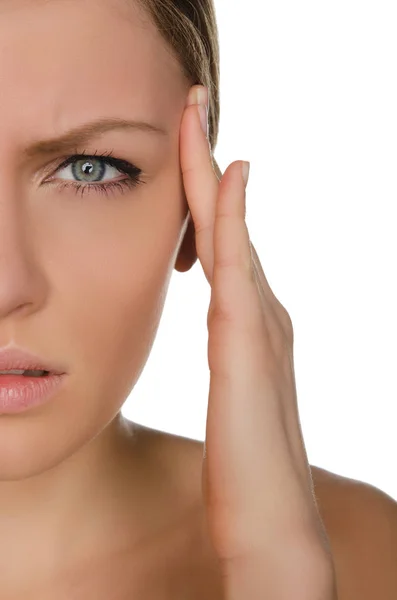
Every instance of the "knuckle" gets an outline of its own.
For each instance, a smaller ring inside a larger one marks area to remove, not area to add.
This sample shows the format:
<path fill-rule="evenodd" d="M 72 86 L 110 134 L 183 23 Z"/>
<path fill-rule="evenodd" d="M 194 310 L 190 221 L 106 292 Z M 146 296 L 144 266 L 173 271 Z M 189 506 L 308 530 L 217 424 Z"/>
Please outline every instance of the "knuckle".
<path fill-rule="evenodd" d="M 188 178 L 189 177 L 193 174 L 194 175 L 196 171 L 196 169 L 195 165 L 190 164 L 190 165 L 183 164 L 182 166 L 181 164 L 181 171 L 184 178 Z"/>
<path fill-rule="evenodd" d="M 276 297 L 279 318 L 283 329 L 284 334 L 290 344 L 293 345 L 294 337 L 294 330 L 292 320 L 289 313 L 286 309 L 280 302 Z"/>
<path fill-rule="evenodd" d="M 214 265 L 219 269 L 225 270 L 230 269 L 235 269 L 242 270 L 244 273 L 249 274 L 252 279 L 254 279 L 254 273 L 253 266 L 250 253 L 246 251 L 246 248 L 240 247 L 226 253 L 220 256 L 219 253 L 215 253 L 214 258 Z"/>
<path fill-rule="evenodd" d="M 207 316 L 207 327 L 212 329 L 215 323 L 220 325 L 223 323 L 228 324 L 233 323 L 235 320 L 232 309 L 229 310 L 227 306 L 212 302 L 210 305 Z"/>
<path fill-rule="evenodd" d="M 202 222 L 196 216 L 196 220 L 194 222 L 195 237 L 200 235 L 204 232 L 207 231 L 211 231 L 211 225 L 207 224 L 207 225 Z"/>

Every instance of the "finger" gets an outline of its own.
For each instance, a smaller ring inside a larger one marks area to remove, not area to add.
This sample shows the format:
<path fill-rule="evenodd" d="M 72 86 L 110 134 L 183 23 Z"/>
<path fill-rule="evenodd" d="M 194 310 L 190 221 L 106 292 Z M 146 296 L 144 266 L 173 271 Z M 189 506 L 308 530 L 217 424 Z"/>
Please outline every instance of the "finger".
<path fill-rule="evenodd" d="M 243 161 L 235 161 L 228 166 L 220 182 L 216 209 L 213 240 L 214 246 L 214 277 L 212 285 L 213 293 L 214 310 L 221 312 L 224 319 L 237 323 L 247 322 L 250 316 L 256 319 L 259 315 L 260 303 L 254 271 L 248 230 L 245 220 L 246 207 L 245 200 L 245 185 L 242 174 Z M 247 301 L 252 306 L 253 301 L 257 309 L 257 314 L 246 315 Z"/>
<path fill-rule="evenodd" d="M 251 241 L 245 220 L 246 214 L 246 189 L 242 182 L 242 164 L 238 160 L 240 173 L 236 172 L 229 174 L 229 169 L 234 169 L 234 163 L 228 168 L 223 177 L 219 187 L 219 197 L 216 212 L 216 223 L 217 233 L 214 232 L 214 244 L 218 243 L 217 251 L 214 250 L 217 262 L 221 267 L 226 264 L 230 266 L 234 265 L 237 269 L 236 274 L 240 273 L 245 280 L 245 274 L 256 283 L 256 290 L 260 298 L 265 323 L 272 337 L 280 337 L 283 333 L 282 325 L 284 316 L 281 315 L 280 304 L 269 286 L 260 264 L 259 258 Z M 219 219 L 226 219 L 224 228 L 217 224 Z M 219 233 L 221 227 L 223 233 Z"/>
<path fill-rule="evenodd" d="M 204 93 L 204 101 L 208 96 L 208 92 L 204 86 L 192 86 L 187 101 L 187 105 L 182 118 L 180 133 L 180 158 L 183 182 L 187 200 L 194 224 L 197 255 L 202 265 L 207 281 L 211 284 L 213 265 L 213 231 L 215 216 L 215 209 L 219 185 L 219 181 L 213 169 L 212 160 L 208 139 L 202 129 L 198 111 L 198 92 Z"/>
<path fill-rule="evenodd" d="M 211 321 L 214 310 L 223 312 L 223 319 L 227 313 L 230 320 L 243 323 L 247 321 L 246 310 L 247 302 L 259 309 L 251 313 L 253 321 L 252 327 L 257 327 L 257 319 L 262 318 L 262 327 L 267 333 L 271 345 L 277 356 L 284 356 L 286 347 L 292 352 L 292 324 L 287 312 L 275 296 L 267 281 L 255 249 L 251 241 L 245 220 L 246 212 L 246 187 L 242 179 L 242 161 L 237 161 L 229 166 L 220 183 L 219 188 L 214 229 L 214 257 L 217 267 L 232 267 L 235 274 L 226 273 L 225 277 L 218 273 L 217 278 L 222 277 L 222 283 L 217 282 L 215 293 L 211 295 L 211 302 L 206 325 Z M 238 300 L 240 308 L 238 317 L 235 312 Z M 232 288 L 239 290 L 238 299 Z M 214 306 L 213 297 L 217 298 Z M 234 308 L 229 310 L 228 305 Z"/>
<path fill-rule="evenodd" d="M 241 169 L 243 161 L 235 161 L 226 170 L 220 183 L 214 230 L 214 268 L 211 295 L 211 301 L 207 324 L 212 333 L 208 351 L 208 357 L 212 373 L 229 380 L 231 374 L 254 372 L 262 366 L 257 362 L 264 359 L 257 353 L 253 361 L 250 352 L 241 353 L 241 348 L 245 346 L 250 347 L 252 340 L 256 340 L 255 344 L 262 346 L 263 336 L 268 337 L 265 314 L 259 293 L 252 261 L 248 230 L 245 221 L 245 192 Z M 227 346 L 219 353 L 218 339 Z M 272 318 L 271 313 L 266 318 Z"/>
<path fill-rule="evenodd" d="M 257 277 L 259 292 L 263 298 L 263 303 L 270 306 L 274 312 L 274 317 L 283 331 L 285 337 L 292 347 L 293 341 L 293 328 L 291 319 L 288 312 L 275 295 L 269 284 L 264 272 L 260 261 L 258 255 L 252 242 L 251 243 L 251 251 L 254 268 Z"/>

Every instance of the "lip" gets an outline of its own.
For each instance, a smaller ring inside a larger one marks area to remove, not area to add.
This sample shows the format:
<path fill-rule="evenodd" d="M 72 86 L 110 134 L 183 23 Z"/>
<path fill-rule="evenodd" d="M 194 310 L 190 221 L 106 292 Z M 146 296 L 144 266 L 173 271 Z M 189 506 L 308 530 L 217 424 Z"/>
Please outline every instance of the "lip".
<path fill-rule="evenodd" d="M 65 374 L 65 371 L 61 365 L 55 364 L 51 361 L 43 358 L 19 347 L 15 346 L 4 348 L 0 348 L 0 371 L 5 370 L 41 370 L 48 371 L 53 375 L 61 375 Z"/>
<path fill-rule="evenodd" d="M 55 394 L 59 392 L 67 378 L 66 374 L 62 375 L 50 375 L 39 377 L 26 377 L 22 375 L 0 375 L 0 415 L 15 414 L 27 411 L 44 404 L 53 399 Z"/>

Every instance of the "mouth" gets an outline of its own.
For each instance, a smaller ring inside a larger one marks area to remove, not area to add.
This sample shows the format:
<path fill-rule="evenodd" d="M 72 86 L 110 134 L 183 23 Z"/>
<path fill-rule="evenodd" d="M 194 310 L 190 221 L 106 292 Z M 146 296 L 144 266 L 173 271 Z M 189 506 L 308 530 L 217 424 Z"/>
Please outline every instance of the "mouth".
<path fill-rule="evenodd" d="M 45 377 L 51 375 L 55 375 L 56 373 L 44 370 L 39 370 L 28 369 L 24 370 L 12 370 L 0 371 L 0 376 L 13 376 L 34 377 Z"/>
<path fill-rule="evenodd" d="M 60 391 L 66 380 L 66 374 L 64 373 L 57 375 L 51 371 L 34 369 L 16 369 L 0 370 L 0 420 L 2 415 L 15 414 L 27 411 L 45 403 L 54 397 L 54 395 Z"/>
<path fill-rule="evenodd" d="M 13 346 L 6 348 L 0 348 L 0 378 L 5 375 L 28 377 L 47 377 L 50 375 L 64 375 L 65 369 L 58 364 L 18 347 Z"/>

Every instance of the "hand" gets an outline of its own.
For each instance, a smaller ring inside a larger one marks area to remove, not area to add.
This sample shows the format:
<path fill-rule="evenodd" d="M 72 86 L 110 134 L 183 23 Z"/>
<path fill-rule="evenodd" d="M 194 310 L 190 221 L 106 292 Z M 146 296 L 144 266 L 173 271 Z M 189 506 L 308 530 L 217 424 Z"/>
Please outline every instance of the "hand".
<path fill-rule="evenodd" d="M 208 97 L 207 88 L 194 85 L 190 90 L 180 129 L 180 160 L 185 192 L 194 225 L 197 255 L 211 289 L 211 300 L 207 319 L 210 384 L 203 466 L 203 497 L 211 541 L 221 566 L 227 600 L 281 599 L 336 600 L 336 587 L 333 560 L 326 532 L 317 508 L 311 475 L 299 421 L 293 359 L 293 327 L 288 313 L 270 289 L 256 252 L 250 240 L 245 220 L 245 186 L 242 175 L 242 161 L 233 161 L 219 181 L 213 170 L 208 141 L 201 127 L 197 108 L 198 92 Z"/>

